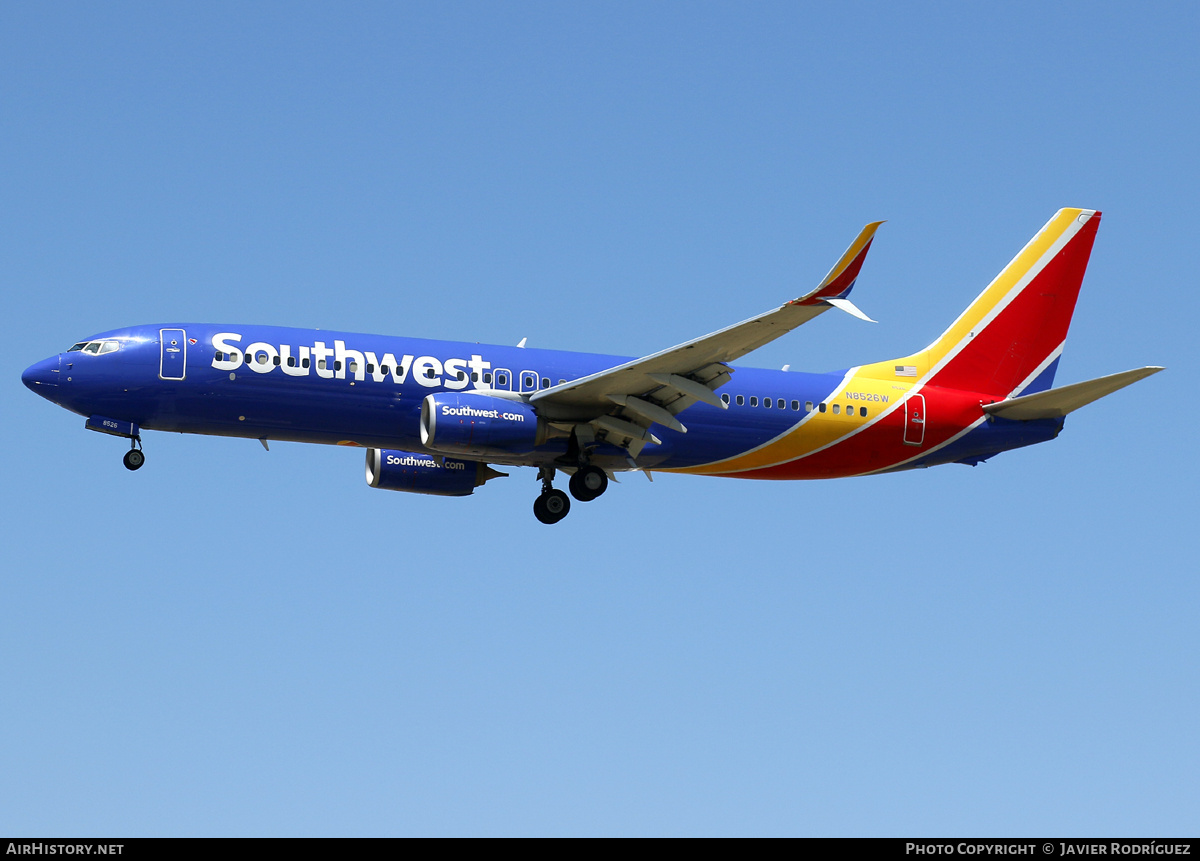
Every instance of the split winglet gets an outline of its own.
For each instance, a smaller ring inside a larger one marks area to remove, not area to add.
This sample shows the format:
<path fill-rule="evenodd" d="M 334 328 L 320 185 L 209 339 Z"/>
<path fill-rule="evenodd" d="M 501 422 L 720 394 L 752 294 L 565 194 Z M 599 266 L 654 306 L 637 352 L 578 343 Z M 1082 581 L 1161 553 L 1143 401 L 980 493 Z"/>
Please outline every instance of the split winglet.
<path fill-rule="evenodd" d="M 873 240 L 875 234 L 884 221 L 877 221 L 866 225 L 836 263 L 815 290 L 794 301 L 794 304 L 811 305 L 827 303 L 832 304 L 833 299 L 845 299 L 855 284 Z"/>

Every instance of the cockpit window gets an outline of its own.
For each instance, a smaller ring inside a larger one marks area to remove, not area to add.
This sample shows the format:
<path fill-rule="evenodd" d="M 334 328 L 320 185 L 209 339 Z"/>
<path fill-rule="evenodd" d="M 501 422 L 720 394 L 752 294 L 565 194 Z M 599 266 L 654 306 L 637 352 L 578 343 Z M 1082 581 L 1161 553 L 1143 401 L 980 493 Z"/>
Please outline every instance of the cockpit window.
<path fill-rule="evenodd" d="M 85 353 L 96 355 L 114 352 L 120 348 L 120 341 L 113 339 L 106 340 L 95 340 L 88 342 L 79 342 L 72 346 L 68 352 L 72 352 L 81 351 Z"/>

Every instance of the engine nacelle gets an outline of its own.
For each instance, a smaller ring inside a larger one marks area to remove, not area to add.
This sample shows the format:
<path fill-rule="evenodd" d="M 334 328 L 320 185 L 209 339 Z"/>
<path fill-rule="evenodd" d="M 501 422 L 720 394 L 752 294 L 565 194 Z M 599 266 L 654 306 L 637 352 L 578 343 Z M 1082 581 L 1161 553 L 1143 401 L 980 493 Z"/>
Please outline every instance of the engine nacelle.
<path fill-rule="evenodd" d="M 546 425 L 527 403 L 480 394 L 443 392 L 428 395 L 422 403 L 420 431 L 422 445 L 434 451 L 480 456 L 524 454 L 530 452 L 545 439 Z"/>
<path fill-rule="evenodd" d="M 397 450 L 368 449 L 366 456 L 366 480 L 370 487 L 440 496 L 464 496 L 472 494 L 475 488 L 482 485 L 489 479 L 506 475 L 480 462 L 435 458 L 429 455 Z"/>

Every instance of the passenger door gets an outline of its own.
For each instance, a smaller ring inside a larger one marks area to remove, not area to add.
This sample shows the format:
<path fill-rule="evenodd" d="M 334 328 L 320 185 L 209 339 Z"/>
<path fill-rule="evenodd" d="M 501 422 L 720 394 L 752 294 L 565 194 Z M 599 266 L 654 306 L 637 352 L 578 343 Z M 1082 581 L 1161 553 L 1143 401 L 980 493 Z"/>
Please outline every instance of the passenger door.
<path fill-rule="evenodd" d="M 185 330 L 179 329 L 161 329 L 160 334 L 160 378 L 166 380 L 184 380 L 186 375 L 186 355 L 187 343 Z"/>
<path fill-rule="evenodd" d="M 912 394 L 905 401 L 905 419 L 904 442 L 909 445 L 922 446 L 925 429 L 926 417 L 926 407 L 924 394 Z"/>

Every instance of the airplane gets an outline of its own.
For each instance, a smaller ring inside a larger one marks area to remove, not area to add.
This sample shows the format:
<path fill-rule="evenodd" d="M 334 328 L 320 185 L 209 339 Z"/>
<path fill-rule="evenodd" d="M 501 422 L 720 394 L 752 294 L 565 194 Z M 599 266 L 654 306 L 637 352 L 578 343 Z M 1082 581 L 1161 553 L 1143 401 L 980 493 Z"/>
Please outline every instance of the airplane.
<path fill-rule="evenodd" d="M 870 320 L 849 298 L 881 221 L 866 225 L 817 288 L 766 313 L 642 358 L 491 345 L 277 327 L 183 323 L 144 325 L 98 333 L 27 369 L 21 379 L 36 394 L 86 418 L 85 428 L 131 440 L 123 465 L 134 471 L 144 464 L 141 431 L 154 430 L 256 439 L 356 446 L 366 450 L 366 481 L 372 488 L 461 497 L 505 473 L 494 467 L 534 466 L 542 485 L 533 512 L 543 524 L 560 522 L 575 501 L 593 502 L 621 472 L 643 471 L 756 479 L 818 479 L 870 475 L 949 463 L 976 465 L 999 453 L 1056 438 L 1068 413 L 1163 369 L 1154 365 L 1051 389 L 1102 213 L 1085 208 L 1059 210 L 939 338 L 913 354 L 822 374 L 735 367 L 732 362 L 833 308 Z M 568 476 L 570 495 L 552 485 L 559 472 Z"/>

